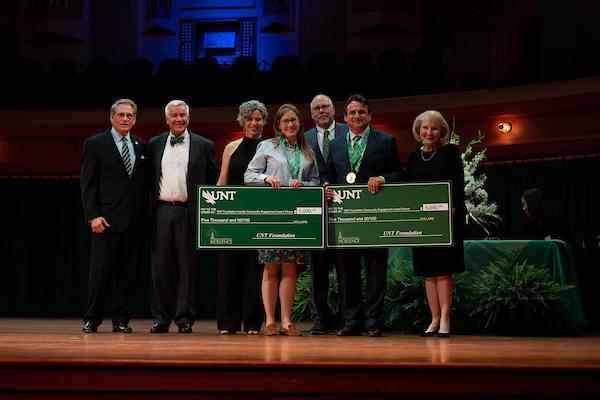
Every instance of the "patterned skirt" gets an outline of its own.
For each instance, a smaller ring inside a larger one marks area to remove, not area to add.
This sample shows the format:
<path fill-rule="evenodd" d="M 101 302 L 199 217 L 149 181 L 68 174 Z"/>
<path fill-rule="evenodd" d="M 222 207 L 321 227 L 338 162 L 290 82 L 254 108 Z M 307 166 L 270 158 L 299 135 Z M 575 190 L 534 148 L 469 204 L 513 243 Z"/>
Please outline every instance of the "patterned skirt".
<path fill-rule="evenodd" d="M 309 256 L 309 252 L 307 251 L 284 249 L 259 249 L 258 251 L 260 264 L 275 263 L 286 263 L 307 264 Z"/>

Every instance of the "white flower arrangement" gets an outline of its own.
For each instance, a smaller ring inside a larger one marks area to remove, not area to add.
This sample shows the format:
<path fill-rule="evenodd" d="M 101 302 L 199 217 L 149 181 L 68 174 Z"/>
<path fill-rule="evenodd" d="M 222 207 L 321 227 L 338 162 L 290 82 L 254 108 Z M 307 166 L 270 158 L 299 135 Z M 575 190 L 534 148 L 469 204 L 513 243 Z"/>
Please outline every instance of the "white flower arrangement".
<path fill-rule="evenodd" d="M 478 138 L 471 140 L 467 145 L 464 151 L 461 155 L 464 167 L 464 178 L 465 204 L 467 211 L 465 224 L 475 224 L 479 226 L 488 238 L 490 235 L 489 227 L 500 223 L 501 219 L 497 213 L 497 203 L 489 203 L 489 198 L 484 186 L 487 179 L 486 175 L 482 173 L 476 174 L 477 169 L 480 163 L 486 158 L 485 154 L 488 149 L 484 148 L 473 154 L 473 146 L 483 143 L 484 135 L 478 129 Z M 455 131 L 455 125 L 453 120 L 450 143 L 460 145 L 460 136 Z"/>

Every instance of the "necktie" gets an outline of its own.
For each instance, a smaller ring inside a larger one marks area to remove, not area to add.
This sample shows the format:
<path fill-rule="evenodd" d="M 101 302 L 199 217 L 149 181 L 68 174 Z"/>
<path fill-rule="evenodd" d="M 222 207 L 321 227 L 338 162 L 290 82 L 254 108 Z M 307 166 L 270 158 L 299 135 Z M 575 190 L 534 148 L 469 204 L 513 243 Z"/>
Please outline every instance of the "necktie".
<path fill-rule="evenodd" d="M 121 140 L 122 147 L 121 148 L 121 152 L 123 163 L 127 172 L 130 177 L 132 172 L 132 167 L 129 148 L 128 143 L 127 137 L 123 137 Z"/>
<path fill-rule="evenodd" d="M 170 138 L 170 142 L 171 146 L 173 146 L 178 143 L 183 143 L 183 135 L 178 135 L 180 136 L 173 136 Z"/>
<path fill-rule="evenodd" d="M 328 130 L 325 130 L 323 133 L 322 151 L 323 157 L 326 161 L 327 160 L 329 149 L 329 134 Z"/>
<path fill-rule="evenodd" d="M 352 148 L 355 149 L 357 148 L 362 138 L 362 136 L 358 136 L 358 135 L 353 138 Z"/>

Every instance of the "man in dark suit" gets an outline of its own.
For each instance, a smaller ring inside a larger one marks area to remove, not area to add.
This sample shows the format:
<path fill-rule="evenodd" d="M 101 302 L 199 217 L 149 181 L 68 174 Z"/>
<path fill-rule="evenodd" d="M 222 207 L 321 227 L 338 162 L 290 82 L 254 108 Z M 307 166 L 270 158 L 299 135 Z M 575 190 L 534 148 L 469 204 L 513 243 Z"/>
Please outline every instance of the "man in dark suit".
<path fill-rule="evenodd" d="M 195 317 L 193 301 L 194 273 L 199 257 L 196 247 L 197 186 L 201 184 L 213 184 L 217 181 L 218 171 L 214 155 L 214 146 L 212 141 L 188 131 L 190 117 L 188 104 L 180 100 L 173 100 L 165 106 L 165 116 L 169 131 L 150 139 L 149 148 L 151 167 L 151 189 L 153 224 L 152 267 L 152 310 L 154 322 L 151 333 L 166 333 L 173 318 L 181 333 L 191 333 Z"/>
<path fill-rule="evenodd" d="M 113 104 L 110 111 L 110 119 L 112 128 L 85 140 L 80 173 L 81 193 L 85 217 L 91 228 L 92 234 L 88 288 L 88 302 L 84 320 L 83 333 L 94 333 L 102 321 L 107 295 L 112 282 L 114 292 L 112 311 L 113 332 L 129 333 L 133 330 L 129 327 L 130 309 L 143 246 L 143 234 L 147 217 L 147 194 L 146 143 L 141 139 L 131 134 L 130 130 L 136 123 L 137 106 L 131 99 L 120 99 Z"/>
<path fill-rule="evenodd" d="M 330 152 L 324 179 L 328 184 L 367 184 L 369 192 L 375 194 L 383 184 L 400 181 L 402 172 L 394 136 L 370 128 L 372 113 L 368 100 L 361 95 L 355 94 L 349 97 L 344 107 L 344 119 L 350 129 L 348 133 L 333 140 L 330 144 Z M 387 249 L 350 249 L 352 250 L 337 250 L 336 262 L 341 288 L 341 300 L 344 322 L 344 326 L 337 334 L 341 336 L 351 336 L 360 335 L 364 323 L 371 337 L 381 337 L 384 321 L 384 299 L 387 277 Z M 361 290 L 361 264 L 364 260 L 367 284 L 367 294 L 366 303 L 363 310 Z M 327 189 L 326 194 L 328 201 L 333 197 L 332 191 Z"/>
<path fill-rule="evenodd" d="M 328 304 L 329 284 L 329 271 L 335 264 L 335 254 L 333 250 L 311 251 L 310 275 L 311 281 L 310 300 L 314 324 L 310 331 L 310 335 L 323 335 L 336 330 L 336 318 Z M 320 179 L 324 175 L 329 154 L 329 142 L 338 137 L 345 135 L 348 131 L 348 126 L 343 123 L 339 123 L 334 120 L 335 108 L 330 97 L 323 94 L 317 94 L 310 103 L 311 116 L 316 125 L 304 134 L 316 157 Z"/>

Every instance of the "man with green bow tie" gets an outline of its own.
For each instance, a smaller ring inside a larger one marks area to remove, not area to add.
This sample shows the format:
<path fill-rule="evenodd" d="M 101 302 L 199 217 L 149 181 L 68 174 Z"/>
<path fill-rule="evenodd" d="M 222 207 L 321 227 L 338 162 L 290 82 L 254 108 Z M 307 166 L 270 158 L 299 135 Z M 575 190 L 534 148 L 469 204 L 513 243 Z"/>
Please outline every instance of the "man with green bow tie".
<path fill-rule="evenodd" d="M 193 299 L 194 271 L 199 259 L 195 243 L 197 205 L 198 201 L 196 188 L 200 184 L 213 184 L 217 181 L 218 170 L 214 156 L 214 146 L 213 142 L 188 130 L 190 118 L 189 107 L 183 100 L 173 100 L 165 106 L 165 118 L 169 131 L 150 139 L 149 144 L 151 167 L 151 188 L 153 227 L 151 235 L 152 247 L 152 310 L 154 325 L 151 329 L 151 333 L 167 333 L 172 320 L 174 320 L 180 333 L 191 333 L 195 318 Z M 178 293 L 172 293 L 174 287 Z"/>

